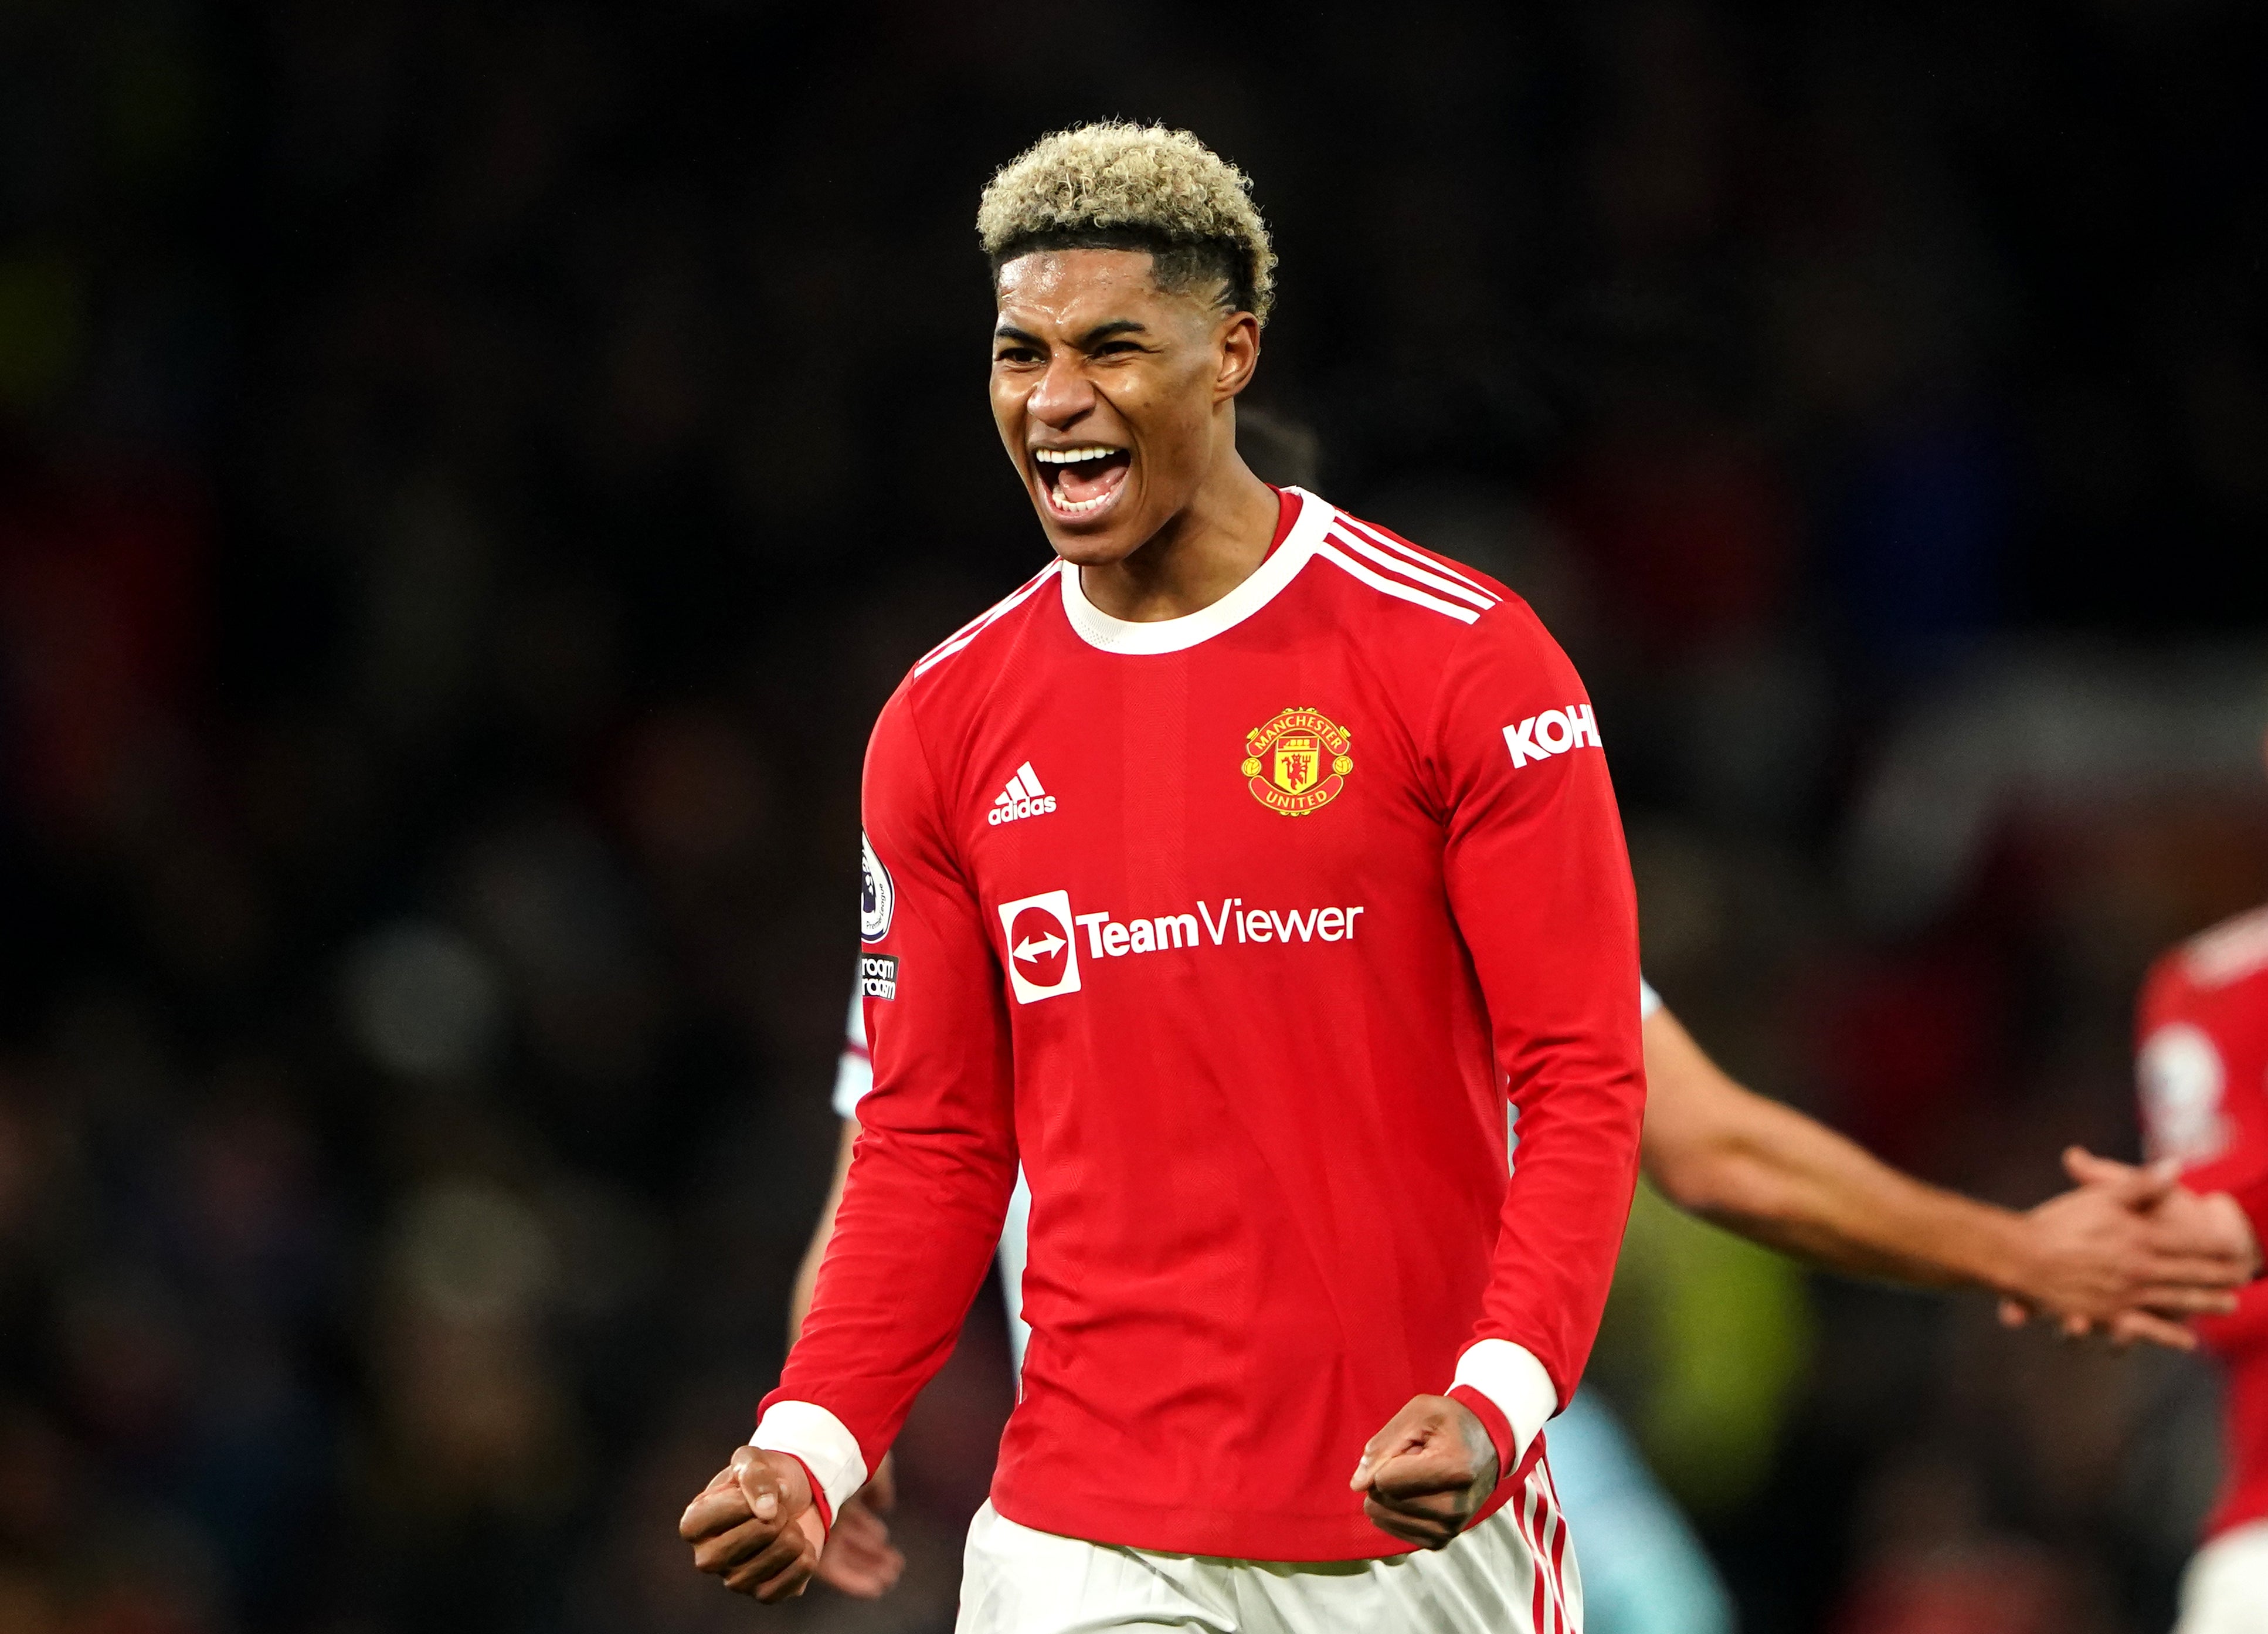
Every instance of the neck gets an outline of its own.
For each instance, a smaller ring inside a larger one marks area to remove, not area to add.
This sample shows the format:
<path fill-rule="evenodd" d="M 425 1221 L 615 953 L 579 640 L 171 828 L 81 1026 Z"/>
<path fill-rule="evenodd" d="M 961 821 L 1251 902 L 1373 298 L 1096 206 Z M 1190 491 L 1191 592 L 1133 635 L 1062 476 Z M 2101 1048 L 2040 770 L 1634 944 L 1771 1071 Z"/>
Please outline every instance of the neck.
<path fill-rule="evenodd" d="M 1081 588 L 1090 603 L 1105 614 L 1129 622 L 1152 622 L 1182 617 L 1203 610 L 1230 592 L 1258 567 L 1266 556 L 1280 514 L 1278 498 L 1232 451 L 1199 489 L 1193 500 L 1145 543 L 1119 562 L 1079 567 Z"/>

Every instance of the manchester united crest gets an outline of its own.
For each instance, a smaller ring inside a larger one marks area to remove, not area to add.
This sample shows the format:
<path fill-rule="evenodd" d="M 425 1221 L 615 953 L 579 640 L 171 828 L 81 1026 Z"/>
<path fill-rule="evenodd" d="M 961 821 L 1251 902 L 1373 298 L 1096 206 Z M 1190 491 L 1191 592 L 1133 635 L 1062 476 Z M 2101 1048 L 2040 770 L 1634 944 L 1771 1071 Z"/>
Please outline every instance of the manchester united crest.
<path fill-rule="evenodd" d="M 1338 795 L 1353 765 L 1347 752 L 1351 735 L 1312 707 L 1291 707 L 1248 735 L 1241 771 L 1255 798 L 1272 810 L 1287 817 L 1302 817 L 1322 808 Z"/>

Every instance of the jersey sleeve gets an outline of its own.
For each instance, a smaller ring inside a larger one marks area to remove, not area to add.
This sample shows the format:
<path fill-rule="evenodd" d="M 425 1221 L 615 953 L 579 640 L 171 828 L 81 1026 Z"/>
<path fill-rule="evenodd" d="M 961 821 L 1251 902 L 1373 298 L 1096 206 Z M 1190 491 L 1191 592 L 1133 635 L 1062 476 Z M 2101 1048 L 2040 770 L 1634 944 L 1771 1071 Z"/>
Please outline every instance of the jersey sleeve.
<path fill-rule="evenodd" d="M 1432 756 L 1447 819 L 1446 876 L 1451 906 L 1486 1001 L 1496 1063 L 1517 1114 L 1518 1147 L 1482 1310 L 1451 1390 L 1491 1425 L 1505 1472 L 1515 1468 L 1544 1421 L 1572 1397 L 1596 1334 L 1635 1187 L 1644 1097 L 1636 906 L 1624 840 L 1592 707 L 1572 664 L 1524 605 L 1509 600 L 1474 628 L 1444 674 Z"/>
<path fill-rule="evenodd" d="M 903 691 L 885 709 L 869 746 L 865 776 L 861 983 L 874 1080 L 857 1108 L 861 1128 L 810 1311 L 776 1390 L 764 1399 L 755 1444 L 799 1457 L 822 1489 L 829 1514 L 858 1489 L 894 1440 L 916 1394 L 947 1357 L 994 1253 L 1017 1172 L 1011 1058 L 1000 972 L 949 839 L 936 785 Z"/>

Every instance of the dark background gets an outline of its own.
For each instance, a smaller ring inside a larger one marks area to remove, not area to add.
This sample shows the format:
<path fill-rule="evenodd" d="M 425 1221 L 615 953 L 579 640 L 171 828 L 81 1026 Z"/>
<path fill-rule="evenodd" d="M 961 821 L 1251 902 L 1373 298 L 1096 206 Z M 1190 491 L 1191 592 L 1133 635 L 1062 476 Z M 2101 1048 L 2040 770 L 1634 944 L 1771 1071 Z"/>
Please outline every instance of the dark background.
<path fill-rule="evenodd" d="M 1538 604 L 1588 677 L 1626 810 L 1656 984 L 1729 1066 L 1926 1173 L 2021 1205 L 2051 1192 L 2062 1142 L 2134 1151 L 2125 1039 L 2134 981 L 2155 950 L 2268 894 L 2263 566 L 2268 500 L 2263 13 L 2213 0 L 2016 5 L 621 6 L 9 0 L 0 5 L 0 1626 L 22 1633 L 740 1629 L 765 1620 L 688 1569 L 672 1528 L 777 1367 L 784 1297 L 835 1138 L 825 1099 L 851 963 L 858 764 L 871 717 L 907 663 L 1045 560 L 983 404 L 988 292 L 970 223 L 984 178 L 1045 129 L 1113 113 L 1188 125 L 1251 174 L 1285 262 L 1256 399 L 1320 432 L 1329 497 L 1505 577 Z M 1755 1630 L 2157 1630 L 2214 1476 L 2210 1376 L 1997 1333 L 1986 1308 L 1815 1280 L 1644 1201 L 1595 1372 L 1705 1528 Z M 902 1442 L 910 1578 L 877 1608 L 814 1593 L 781 1627 L 939 1629 L 1009 1386 L 993 1302 Z"/>

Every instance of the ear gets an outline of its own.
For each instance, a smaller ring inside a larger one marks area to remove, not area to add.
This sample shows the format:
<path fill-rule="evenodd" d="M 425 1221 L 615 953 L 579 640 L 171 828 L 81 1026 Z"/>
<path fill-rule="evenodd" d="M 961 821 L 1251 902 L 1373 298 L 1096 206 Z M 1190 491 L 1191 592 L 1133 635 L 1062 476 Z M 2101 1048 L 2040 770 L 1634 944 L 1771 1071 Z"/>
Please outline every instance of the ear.
<path fill-rule="evenodd" d="M 1220 364 L 1213 391 L 1216 404 L 1239 396 L 1248 385 L 1256 372 L 1261 348 L 1261 329 L 1256 317 L 1248 311 L 1240 311 L 1221 320 L 1215 338 Z"/>

